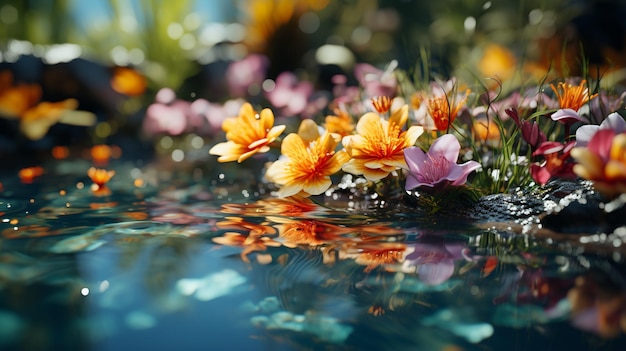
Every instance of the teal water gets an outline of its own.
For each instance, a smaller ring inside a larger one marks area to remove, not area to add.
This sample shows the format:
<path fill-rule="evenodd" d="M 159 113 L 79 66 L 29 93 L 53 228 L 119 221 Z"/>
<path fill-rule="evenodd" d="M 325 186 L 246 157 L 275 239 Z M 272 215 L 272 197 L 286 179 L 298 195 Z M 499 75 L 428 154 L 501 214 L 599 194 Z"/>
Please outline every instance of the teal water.
<path fill-rule="evenodd" d="M 394 202 L 390 205 L 374 201 L 360 207 L 358 198 L 329 199 L 327 208 L 311 202 L 284 202 L 271 197 L 253 172 L 236 170 L 236 165 L 115 160 L 105 167 L 117 171 L 109 184 L 110 195 L 95 195 L 85 171 L 92 165 L 86 160 L 44 162 L 44 174 L 29 184 L 21 183 L 14 168 L 4 168 L 0 174 L 0 305 L 0 350 L 13 350 L 329 350 L 625 350 L 626 339 L 619 329 L 619 307 L 626 307 L 626 268 L 621 247 L 587 247 L 574 241 L 532 236 L 427 214 Z M 615 335 L 603 335 L 598 329 L 602 323 L 617 323 Z M 598 310 L 617 310 L 604 319 Z"/>

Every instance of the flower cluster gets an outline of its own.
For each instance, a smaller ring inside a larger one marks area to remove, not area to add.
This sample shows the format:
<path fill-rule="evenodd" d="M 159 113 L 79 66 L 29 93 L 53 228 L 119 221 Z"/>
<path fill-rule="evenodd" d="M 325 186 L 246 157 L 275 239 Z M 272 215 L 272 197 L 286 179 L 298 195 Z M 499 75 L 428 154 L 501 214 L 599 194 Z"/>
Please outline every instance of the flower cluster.
<path fill-rule="evenodd" d="M 332 187 L 336 174 L 345 173 L 364 178 L 369 183 L 386 182 L 390 179 L 405 179 L 404 190 L 433 193 L 465 186 L 469 179 L 472 187 L 483 193 L 501 192 L 514 186 L 544 185 L 552 179 L 581 177 L 592 180 L 599 191 L 610 197 L 626 191 L 624 155 L 626 122 L 618 112 L 623 106 L 621 97 L 612 97 L 605 91 L 591 92 L 587 79 L 556 81 L 550 84 L 551 92 L 516 91 L 503 98 L 493 87 L 483 86 L 484 91 L 468 88 L 456 80 L 431 82 L 426 89 L 415 88 L 407 93 L 398 80 L 402 75 L 393 61 L 384 71 L 367 64 L 355 65 L 355 77 L 360 86 L 348 86 L 346 76 L 338 75 L 333 78 L 335 86 L 326 108 L 333 112 L 321 118 L 323 108 L 317 107 L 317 113 L 305 106 L 312 101 L 312 85 L 298 81 L 293 73 L 282 73 L 276 82 L 275 91 L 267 93 L 270 106 L 257 113 L 249 103 L 243 104 L 237 117 L 225 118 L 221 126 L 227 140 L 213 146 L 209 153 L 218 156 L 218 162 L 243 161 L 254 155 L 267 152 L 273 147 L 280 150 L 280 158 L 269 163 L 264 178 L 280 187 L 278 197 L 321 195 Z M 302 117 L 296 129 L 290 119 L 296 114 Z M 274 126 L 276 110 L 285 124 Z M 602 115 L 609 107 L 610 111 L 606 120 Z M 601 107 L 595 102 L 600 97 Z"/>

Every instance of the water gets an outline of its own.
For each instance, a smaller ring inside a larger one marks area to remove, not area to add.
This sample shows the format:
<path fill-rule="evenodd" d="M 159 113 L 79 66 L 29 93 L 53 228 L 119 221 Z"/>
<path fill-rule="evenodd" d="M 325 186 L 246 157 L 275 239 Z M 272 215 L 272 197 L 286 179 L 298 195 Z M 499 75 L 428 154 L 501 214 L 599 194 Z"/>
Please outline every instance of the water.
<path fill-rule="evenodd" d="M 552 238 L 539 238 L 433 215 L 396 204 L 379 208 L 359 208 L 359 198 L 329 200 L 327 208 L 308 201 L 283 201 L 269 196 L 265 187 L 256 183 L 255 172 L 237 172 L 237 165 L 217 165 L 208 161 L 182 164 L 166 160 L 151 162 L 114 160 L 105 167 L 117 171 L 108 185 L 111 194 L 96 196 L 85 173 L 91 165 L 88 160 L 53 160 L 42 165 L 46 173 L 30 184 L 21 183 L 14 168 L 5 168 L 0 175 L 4 190 L 0 194 L 0 350 L 113 350 L 140 349 L 163 350 L 404 350 L 624 350 L 626 341 L 618 326 L 619 311 L 626 306 L 623 249 L 603 246 L 586 247 Z M 587 311 L 592 318 L 583 319 L 580 311 Z M 601 335 L 615 329 L 615 335 Z"/>

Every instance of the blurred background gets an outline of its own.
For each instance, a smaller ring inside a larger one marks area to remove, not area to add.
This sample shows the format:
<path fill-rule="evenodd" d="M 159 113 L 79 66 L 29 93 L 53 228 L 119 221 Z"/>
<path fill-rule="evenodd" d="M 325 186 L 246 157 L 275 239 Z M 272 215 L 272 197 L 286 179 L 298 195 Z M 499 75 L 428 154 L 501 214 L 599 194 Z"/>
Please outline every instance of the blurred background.
<path fill-rule="evenodd" d="M 148 151 L 156 135 L 167 134 L 167 129 L 157 130 L 144 127 L 147 109 L 157 101 L 172 107 L 174 101 L 206 101 L 205 108 L 219 106 L 223 114 L 229 100 L 238 98 L 262 104 L 263 83 L 275 84 L 280 73 L 291 71 L 298 80 L 311 82 L 317 91 L 331 90 L 335 74 L 344 74 L 354 84 L 353 70 L 356 63 L 368 63 L 383 70 L 394 60 L 415 85 L 437 78 L 457 77 L 468 80 L 484 77 L 510 78 L 518 72 L 526 72 L 537 79 L 578 76 L 609 77 L 616 83 L 623 81 L 626 57 L 626 7 L 624 0 L 541 0 L 511 1 L 311 0 L 166 1 L 162 0 L 0 0 L 0 154 L 46 150 L 56 145 L 122 144 L 127 140 L 143 140 Z M 209 138 L 219 127 L 209 125 L 193 130 L 197 134 Z"/>

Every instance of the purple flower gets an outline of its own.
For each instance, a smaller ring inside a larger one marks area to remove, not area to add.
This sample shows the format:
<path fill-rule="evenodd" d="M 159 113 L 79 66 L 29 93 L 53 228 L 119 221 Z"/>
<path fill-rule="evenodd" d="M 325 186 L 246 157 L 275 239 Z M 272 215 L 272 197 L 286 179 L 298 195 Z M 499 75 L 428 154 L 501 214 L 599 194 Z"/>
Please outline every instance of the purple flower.
<path fill-rule="evenodd" d="M 428 152 L 424 153 L 419 147 L 410 147 L 404 150 L 404 154 L 405 160 L 409 168 L 408 175 L 405 187 L 407 191 L 417 187 L 424 186 L 433 188 L 439 185 L 447 186 L 448 185 L 459 186 L 465 184 L 469 173 L 479 168 L 480 164 L 475 161 L 469 161 L 463 164 L 456 164 L 460 150 L 460 144 L 454 135 L 450 134 L 445 134 L 434 141 Z"/>
<path fill-rule="evenodd" d="M 609 115 L 600 125 L 585 125 L 578 128 L 576 132 L 576 146 L 586 146 L 598 130 L 613 130 L 618 134 L 626 131 L 626 122 L 622 116 L 616 112 Z"/>

